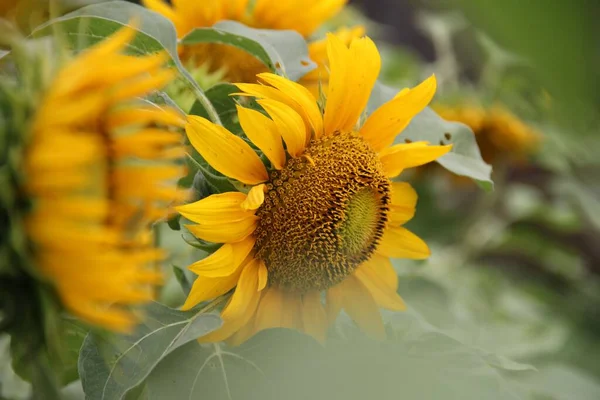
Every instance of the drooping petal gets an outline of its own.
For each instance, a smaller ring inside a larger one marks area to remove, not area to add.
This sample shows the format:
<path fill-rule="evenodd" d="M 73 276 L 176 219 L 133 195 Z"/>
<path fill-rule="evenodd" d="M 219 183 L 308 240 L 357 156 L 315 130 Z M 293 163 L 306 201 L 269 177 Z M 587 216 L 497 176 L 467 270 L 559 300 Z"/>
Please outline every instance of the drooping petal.
<path fill-rule="evenodd" d="M 264 262 L 263 261 L 259 261 L 258 278 L 258 291 L 259 291 L 263 290 L 266 286 L 268 282 L 268 271 Z"/>
<path fill-rule="evenodd" d="M 388 227 L 385 231 L 376 250 L 381 255 L 388 257 L 394 258 L 425 259 L 431 255 L 429 248 L 425 242 L 413 233 L 402 227 Z"/>
<path fill-rule="evenodd" d="M 247 238 L 237 243 L 226 243 L 213 253 L 207 257 L 190 265 L 188 269 L 199 276 L 215 278 L 228 276 L 234 273 L 240 265 L 246 258 L 254 246 L 255 239 L 252 235 Z"/>
<path fill-rule="evenodd" d="M 256 315 L 255 328 L 256 332 L 266 329 L 273 328 L 277 328 L 282 326 L 282 318 L 284 310 L 283 297 L 283 292 L 275 287 L 271 287 L 266 290 L 263 296 L 258 307 Z"/>
<path fill-rule="evenodd" d="M 409 124 L 413 117 L 423 110 L 429 103 L 435 94 L 436 88 L 436 80 L 434 74 L 419 85 L 412 89 L 406 91 L 380 107 L 374 112 L 370 116 L 360 130 L 364 138 L 372 147 L 374 151 L 379 152 L 388 147 L 393 143 L 396 136 Z"/>
<path fill-rule="evenodd" d="M 378 306 L 366 287 L 354 276 L 350 275 L 340 284 L 343 294 L 343 307 L 348 314 L 364 332 L 376 339 L 383 340 L 385 337 L 385 330 L 380 312 Z"/>
<path fill-rule="evenodd" d="M 348 49 L 341 40 L 331 33 L 327 35 L 327 46 L 330 69 L 330 77 L 324 118 L 325 124 L 325 134 L 331 134 L 336 131 L 349 132 L 353 130 L 368 101 L 372 89 L 380 70 L 381 60 L 377 49 L 372 41 L 366 37 L 353 40 Z"/>
<path fill-rule="evenodd" d="M 280 134 L 287 146 L 287 150 L 293 157 L 297 157 L 303 153 L 306 145 L 306 130 L 304 122 L 298 113 L 283 103 L 269 99 L 261 99 L 257 101 L 267 112 L 273 120 Z"/>
<path fill-rule="evenodd" d="M 224 322 L 220 328 L 200 338 L 198 342 L 213 342 L 225 340 L 245 325 L 253 316 L 256 310 L 261 294 L 256 289 L 258 285 L 258 270 L 259 264 L 258 260 L 253 260 L 244 267 L 240 275 L 236 288 L 230 301 L 222 311 L 221 316 Z"/>
<path fill-rule="evenodd" d="M 213 123 L 201 117 L 190 115 L 186 127 L 186 132 L 191 143 L 194 147 L 210 165 L 223 174 L 244 183 L 252 185 L 258 184 L 268 180 L 268 172 L 258 156 L 247 143 L 224 128 Z"/>
<path fill-rule="evenodd" d="M 391 204 L 389 207 L 388 221 L 393 225 L 401 225 L 412 219 L 415 213 L 417 200 L 418 197 L 416 192 L 412 186 L 405 182 L 391 182 Z"/>
<path fill-rule="evenodd" d="M 275 123 L 270 119 L 261 113 L 255 110 L 244 108 L 238 105 L 237 107 L 238 115 L 242 129 L 246 135 L 267 157 L 276 169 L 282 169 L 286 161 L 286 155 L 283 146 L 281 136 Z"/>
<path fill-rule="evenodd" d="M 398 275 L 389 258 L 376 253 L 374 253 L 369 260 L 366 261 L 365 264 L 369 264 L 377 273 L 383 281 L 391 290 L 396 291 L 398 287 Z"/>
<path fill-rule="evenodd" d="M 423 165 L 433 161 L 447 153 L 452 149 L 452 145 L 431 146 L 426 142 L 416 142 L 412 143 L 395 145 L 384 150 L 379 155 L 386 174 L 389 178 L 398 176 L 404 169 Z"/>
<path fill-rule="evenodd" d="M 283 312 L 281 324 L 281 327 L 299 330 L 301 331 L 303 326 L 302 319 L 302 298 L 301 294 L 291 292 L 283 291 Z"/>
<path fill-rule="evenodd" d="M 313 292 L 305 293 L 302 299 L 302 318 L 304 330 L 305 332 L 315 338 L 319 342 L 324 343 L 328 326 L 327 315 L 321 301 L 321 293 L 317 291 Z"/>
<path fill-rule="evenodd" d="M 247 197 L 241 204 L 241 208 L 248 211 L 257 209 L 263 204 L 266 187 L 265 183 L 253 187 L 249 192 Z"/>
<path fill-rule="evenodd" d="M 397 293 L 395 289 L 392 289 L 386 281 L 384 276 L 379 273 L 379 268 L 373 261 L 369 260 L 358 267 L 354 274 L 369 292 L 378 305 L 387 309 L 395 311 L 402 311 L 406 309 L 405 303 L 403 301 Z"/>

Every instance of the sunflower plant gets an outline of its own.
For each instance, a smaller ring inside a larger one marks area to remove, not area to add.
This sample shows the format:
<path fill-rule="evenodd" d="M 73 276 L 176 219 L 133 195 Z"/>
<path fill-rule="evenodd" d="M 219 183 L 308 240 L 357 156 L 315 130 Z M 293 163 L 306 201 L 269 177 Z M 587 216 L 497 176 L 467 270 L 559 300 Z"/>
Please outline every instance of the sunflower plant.
<path fill-rule="evenodd" d="M 280 398 L 335 397 L 341 381 L 349 397 L 365 398 L 360 383 L 372 379 L 387 397 L 394 364 L 407 372 L 407 395 L 438 396 L 448 386 L 463 398 L 502 398 L 512 390 L 500 371 L 530 368 L 500 359 L 429 324 L 399 293 L 398 259 L 425 260 L 436 250 L 405 226 L 419 212 L 418 194 L 402 172 L 433 162 L 490 190 L 490 167 L 484 162 L 472 131 L 465 125 L 442 120 L 430 107 L 438 85 L 434 74 L 407 88 L 389 88 L 378 82 L 382 56 L 362 27 L 348 26 L 319 38 L 316 30 L 346 5 L 344 0 L 293 2 L 258 1 L 206 2 L 146 0 L 145 7 L 119 1 L 97 3 L 51 19 L 34 29 L 31 37 L 12 43 L 5 61 L 1 61 L 2 155 L 3 214 L 1 279 L 10 307 L 1 309 L 25 316 L 21 320 L 4 318 L 13 345 L 29 344 L 25 332 L 40 332 L 41 349 L 48 350 L 48 327 L 66 318 L 84 331 L 76 373 L 62 383 L 79 378 L 87 399 L 160 398 Z M 163 305 L 159 286 L 166 280 L 181 283 L 181 301 Z M 422 382 L 429 372 L 437 383 L 429 386 Z M 474 373 L 480 375 L 479 385 L 467 385 Z M 18 293 L 29 293 L 27 301 L 15 302 Z M 50 369 L 66 361 L 49 360 Z M 27 50 L 32 42 L 45 51 Z M 373 367 L 375 358 L 387 367 Z M 53 320 L 45 307 L 54 307 Z M 13 351 L 17 365 L 22 355 Z"/>

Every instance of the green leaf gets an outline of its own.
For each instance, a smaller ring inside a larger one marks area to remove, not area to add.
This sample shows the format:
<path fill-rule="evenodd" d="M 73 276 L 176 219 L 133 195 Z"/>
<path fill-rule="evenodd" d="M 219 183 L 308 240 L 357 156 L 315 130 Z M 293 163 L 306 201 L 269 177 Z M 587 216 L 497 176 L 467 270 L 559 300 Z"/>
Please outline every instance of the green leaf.
<path fill-rule="evenodd" d="M 224 127 L 228 129 L 231 132 L 237 134 L 241 133 L 242 131 L 237 114 L 236 104 L 236 98 L 230 95 L 234 93 L 238 93 L 241 91 L 233 84 L 223 83 L 225 84 L 218 84 L 209 89 L 205 93 L 206 96 L 211 102 L 218 114 Z M 200 102 L 195 102 L 190 111 L 189 114 L 200 116 L 208 119 L 208 114 L 206 110 Z"/>
<path fill-rule="evenodd" d="M 518 383 L 523 391 L 533 398 L 538 399 L 567 400 L 577 399 L 578 400 L 595 400 L 600 398 L 600 383 L 592 376 L 582 370 L 579 370 L 570 366 L 556 363 L 540 369 L 539 373 L 527 377 Z"/>
<path fill-rule="evenodd" d="M 220 327 L 221 321 L 218 316 L 200 313 L 196 310 L 185 312 L 172 309 L 153 302 L 146 308 L 144 322 L 132 336 L 105 336 L 91 332 L 86 338 L 82 347 L 79 360 L 79 372 L 87 399 L 117 400 L 124 398 L 128 391 L 140 385 L 163 358 L 180 347 Z"/>
<path fill-rule="evenodd" d="M 177 68 L 198 100 L 204 98 L 203 91 L 183 66 L 178 56 L 178 42 L 175 28 L 171 21 L 159 14 L 138 5 L 120 1 L 110 1 L 84 7 L 58 18 L 53 19 L 34 30 L 33 36 L 43 36 L 57 32 L 65 38 L 75 50 L 82 50 L 101 41 L 132 21 L 138 21 L 137 34 L 133 40 L 126 47 L 127 51 L 132 54 L 139 55 L 150 54 L 166 50 Z M 213 122 L 219 122 L 214 114 Z M 205 106 L 209 108 L 212 106 L 207 102 Z"/>
<path fill-rule="evenodd" d="M 234 21 L 223 21 L 217 23 L 211 28 L 196 28 L 182 38 L 181 43 L 185 45 L 192 45 L 202 43 L 219 43 L 237 47 L 247 52 L 259 60 L 273 72 L 287 77 L 292 80 L 296 81 L 316 67 L 315 63 L 309 58 L 307 44 L 301 35 L 291 30 L 274 30 L 254 29 Z"/>
<path fill-rule="evenodd" d="M 477 181 L 484 189 L 489 190 L 493 188 L 493 183 L 491 179 L 491 167 L 483 161 L 473 133 L 470 128 L 461 123 L 445 121 L 431 109 L 427 107 L 413 119 L 406 129 L 397 137 L 395 143 L 402 143 L 406 141 L 427 141 L 434 145 L 443 144 L 453 144 L 452 151 L 439 158 L 437 162 L 448 170 L 456 174 L 469 177 Z M 380 106 L 393 98 L 398 90 L 377 83 L 372 91 L 367 110 L 368 114 L 372 113 Z"/>
<path fill-rule="evenodd" d="M 189 281 L 184 271 L 180 267 L 174 266 L 171 268 L 173 269 L 173 273 L 177 281 L 180 285 L 186 295 L 188 295 L 190 291 L 192 286 L 192 282 Z"/>
<path fill-rule="evenodd" d="M 469 399 L 504 400 L 517 398 L 499 373 L 482 359 L 476 351 L 440 335 L 429 335 L 416 340 L 397 339 L 386 342 L 370 341 L 357 334 L 350 334 L 348 338 L 331 340 L 324 347 L 305 335 L 283 329 L 275 329 L 262 332 L 240 347 L 230 348 L 218 344 L 203 345 L 193 342 L 177 350 L 163 360 L 146 381 L 148 399 L 176 398 L 181 399 L 203 398 L 212 399 L 262 399 L 365 399 L 369 398 L 386 399 L 400 398 L 426 400 L 433 399 Z"/>
<path fill-rule="evenodd" d="M 103 40 L 133 20 L 140 21 L 137 29 L 139 33 L 126 47 L 131 54 L 140 55 L 149 54 L 164 50 L 168 52 L 178 68 L 183 69 L 179 61 L 177 50 L 177 38 L 175 29 L 172 23 L 161 15 L 135 4 L 119 1 L 111 1 L 87 6 L 49 21 L 34 30 L 33 35 L 37 37 L 57 32 L 65 37 L 76 50 L 82 50 Z"/>

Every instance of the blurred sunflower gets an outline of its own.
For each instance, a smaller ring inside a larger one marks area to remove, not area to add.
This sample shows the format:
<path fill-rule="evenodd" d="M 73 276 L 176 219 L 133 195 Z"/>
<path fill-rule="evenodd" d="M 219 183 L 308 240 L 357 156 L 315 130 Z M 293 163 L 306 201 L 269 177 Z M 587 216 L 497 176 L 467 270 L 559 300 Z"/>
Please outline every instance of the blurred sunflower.
<path fill-rule="evenodd" d="M 294 1 L 264 0 L 216 0 L 201 2 L 190 0 L 173 0 L 171 7 L 162 0 L 141 0 L 146 7 L 163 15 L 174 23 L 179 38 L 183 37 L 195 28 L 209 27 L 222 20 L 231 20 L 240 22 L 252 28 L 296 31 L 306 38 L 313 34 L 322 24 L 337 14 L 349 0 L 316 0 Z M 254 57 L 242 50 L 232 46 L 217 44 L 201 44 L 192 46 L 183 46 L 180 51 L 182 59 L 196 64 L 207 63 L 209 71 L 231 82 L 254 82 L 258 73 L 267 72 L 267 67 Z M 319 66 L 317 70 L 310 73 L 307 82 L 315 94 L 318 90 L 318 78 L 326 83 L 328 74 L 321 60 L 326 58 L 324 40 L 309 43 L 309 55 Z M 347 45 L 354 36 L 355 38 L 364 35 L 364 28 L 358 27 L 353 29 L 343 28 L 336 33 Z"/>
<path fill-rule="evenodd" d="M 426 142 L 392 145 L 395 137 L 430 101 L 435 93 L 436 82 L 433 76 L 414 88 L 402 91 L 396 98 L 380 107 L 358 128 L 361 117 L 380 69 L 380 55 L 369 38 L 354 39 L 349 48 L 333 34 L 327 36 L 327 50 L 331 74 L 324 111 L 320 109 L 314 96 L 303 86 L 273 74 L 263 73 L 258 76 L 263 84 L 237 84 L 243 96 L 255 97 L 267 114 L 238 106 L 238 115 L 245 134 L 269 161 L 270 168 L 265 167 L 258 154 L 241 138 L 201 117 L 189 116 L 186 131 L 191 143 L 207 162 L 224 175 L 252 187 L 248 193 L 232 192 L 216 194 L 177 209 L 183 216 L 196 223 L 186 227 L 199 239 L 223 244 L 216 252 L 188 267 L 198 276 L 183 307 L 187 310 L 199 303 L 235 291 L 222 311 L 223 327 L 199 339 L 204 342 L 226 340 L 233 344 L 241 343 L 258 331 L 273 327 L 295 328 L 323 341 L 329 324 L 343 307 L 363 330 L 377 338 L 386 336 L 378 306 L 400 311 L 406 306 L 397 294 L 397 277 L 389 257 L 424 259 L 431 253 L 423 240 L 401 226 L 414 216 L 417 195 L 408 183 L 390 181 L 405 169 L 428 163 L 449 151 L 451 146 L 429 146 Z M 326 304 L 321 303 L 325 293 Z"/>
<path fill-rule="evenodd" d="M 17 0 L 5 0 L 0 3 L 0 17 L 3 17 L 9 14 L 9 12 L 13 10 L 16 6 Z"/>
<path fill-rule="evenodd" d="M 57 68 L 34 73 L 32 69 L 45 64 L 33 62 L 23 67 L 21 79 L 27 79 L 18 90 L 25 91 L 38 77 L 53 76 L 37 93 L 27 123 L 22 129 L 8 128 L 8 143 L 14 146 L 21 140 L 22 157 L 4 156 L 4 167 L 13 169 L 16 196 L 15 209 L 8 212 L 10 236 L 17 234 L 20 223 L 24 228 L 26 259 L 21 264 L 31 265 L 27 273 L 49 283 L 66 309 L 86 322 L 116 331 L 129 331 L 138 320 L 132 306 L 152 300 L 153 286 L 161 282 L 161 274 L 155 270 L 155 262 L 164 257 L 162 252 L 154 247 L 149 223 L 165 215 L 166 206 L 173 201 L 183 199 L 174 182 L 186 171 L 174 161 L 183 155 L 181 130 L 186 120 L 177 112 L 139 101 L 141 97 L 163 86 L 174 77 L 174 71 L 163 67 L 167 59 L 165 54 L 134 57 L 120 53 L 135 35 L 135 29 L 126 27 Z M 3 116 L 10 120 L 16 113 Z"/>
<path fill-rule="evenodd" d="M 502 106 L 496 106 L 485 108 L 475 105 L 464 104 L 459 106 L 434 105 L 433 107 L 438 114 L 446 120 L 464 123 L 473 130 L 484 161 L 492 165 L 502 162 L 521 162 L 536 151 L 540 144 L 541 136 L 538 132 Z"/>

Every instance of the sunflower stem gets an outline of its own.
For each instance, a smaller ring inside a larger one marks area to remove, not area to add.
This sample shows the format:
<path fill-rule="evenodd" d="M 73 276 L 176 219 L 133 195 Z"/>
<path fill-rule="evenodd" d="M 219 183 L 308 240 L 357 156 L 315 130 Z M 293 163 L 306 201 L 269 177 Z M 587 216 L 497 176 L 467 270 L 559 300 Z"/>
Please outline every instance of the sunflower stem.
<path fill-rule="evenodd" d="M 218 113 L 202 89 L 198 84 L 187 71 L 183 70 L 182 72 L 188 85 L 197 101 L 203 106 L 212 122 L 222 126 L 222 123 L 218 114 Z"/>

